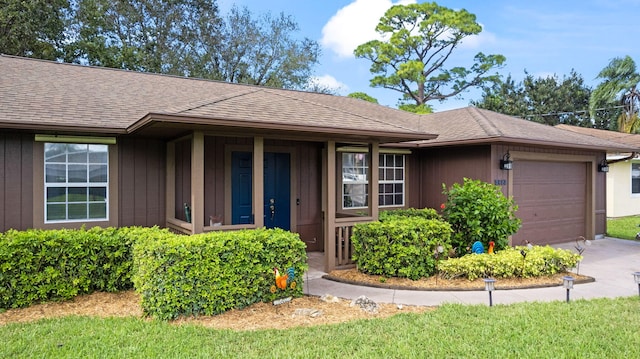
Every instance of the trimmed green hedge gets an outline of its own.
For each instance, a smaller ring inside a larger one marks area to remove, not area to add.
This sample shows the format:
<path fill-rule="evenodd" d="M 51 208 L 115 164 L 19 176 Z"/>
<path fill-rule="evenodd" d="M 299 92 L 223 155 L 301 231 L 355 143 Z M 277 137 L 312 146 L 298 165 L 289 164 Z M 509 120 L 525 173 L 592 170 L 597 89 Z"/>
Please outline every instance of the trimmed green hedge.
<path fill-rule="evenodd" d="M 432 275 L 435 271 L 437 247 L 441 245 L 444 252 L 440 255 L 445 257 L 452 248 L 450 244 L 451 228 L 449 224 L 439 220 L 416 217 L 399 218 L 391 219 L 387 218 L 384 222 L 374 222 L 354 225 L 352 239 L 354 247 L 353 257 L 359 270 L 365 273 L 390 277 L 406 277 L 414 280 Z"/>
<path fill-rule="evenodd" d="M 242 308 L 258 302 L 265 302 L 290 296 L 295 297 L 302 295 L 302 276 L 308 268 L 305 246 L 297 234 L 278 229 L 259 229 L 227 232 L 214 232 L 190 236 L 167 235 L 160 238 L 143 238 L 134 245 L 134 263 L 135 271 L 133 279 L 137 292 L 141 294 L 143 311 L 153 317 L 163 319 L 173 319 L 179 316 L 198 315 L 211 315 L 221 313 L 230 309 Z M 275 286 L 274 266 L 284 275 L 288 268 L 295 268 L 295 284 L 291 283 L 284 291 Z"/>
<path fill-rule="evenodd" d="M 439 262 L 438 267 L 441 276 L 448 279 L 459 278 L 467 278 L 471 280 L 490 277 L 500 278 L 517 277 L 525 278 L 550 275 L 567 271 L 571 268 L 575 267 L 583 257 L 568 250 L 560 249 L 555 249 L 549 246 L 534 246 L 530 249 L 525 246 L 519 246 L 498 251 L 494 254 L 468 254 L 462 257 L 449 259 Z"/>
<path fill-rule="evenodd" d="M 435 209 L 431 208 L 415 209 L 417 208 L 407 208 L 405 209 L 399 209 L 380 211 L 379 216 L 379 221 L 382 222 L 390 220 L 409 217 L 412 218 L 418 218 L 431 219 L 442 220 L 442 218 Z"/>
<path fill-rule="evenodd" d="M 131 247 L 136 238 L 143 234 L 147 236 L 159 233 L 169 233 L 158 228 L 130 227 L 132 228 L 93 228 L 89 230 L 32 230 L 22 231 L 10 230 L 0 235 L 0 308 L 12 308 L 25 307 L 41 301 L 64 300 L 95 291 L 105 291 L 112 292 L 132 288 L 131 269 L 132 264 Z"/>

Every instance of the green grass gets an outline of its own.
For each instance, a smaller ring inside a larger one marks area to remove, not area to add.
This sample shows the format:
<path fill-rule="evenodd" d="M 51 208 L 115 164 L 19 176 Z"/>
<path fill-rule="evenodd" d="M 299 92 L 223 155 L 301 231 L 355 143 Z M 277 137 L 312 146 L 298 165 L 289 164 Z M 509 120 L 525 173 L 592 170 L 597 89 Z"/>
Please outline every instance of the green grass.
<path fill-rule="evenodd" d="M 629 217 L 611 218 L 607 219 L 607 235 L 610 237 L 625 239 L 634 239 L 639 231 L 640 233 L 640 216 L 627 216 Z"/>
<path fill-rule="evenodd" d="M 209 329 L 193 325 L 176 326 L 166 322 L 133 318 L 123 319 L 101 319 L 82 317 L 44 320 L 28 324 L 11 324 L 0 327 L 0 358 L 271 358 L 547 358 L 640 358 L 640 300 L 636 297 L 613 299 L 580 300 L 569 303 L 559 302 L 488 306 L 445 305 L 434 311 L 421 314 L 402 314 L 386 319 L 364 320 L 333 325 L 283 330 L 266 330 L 247 332 Z"/>

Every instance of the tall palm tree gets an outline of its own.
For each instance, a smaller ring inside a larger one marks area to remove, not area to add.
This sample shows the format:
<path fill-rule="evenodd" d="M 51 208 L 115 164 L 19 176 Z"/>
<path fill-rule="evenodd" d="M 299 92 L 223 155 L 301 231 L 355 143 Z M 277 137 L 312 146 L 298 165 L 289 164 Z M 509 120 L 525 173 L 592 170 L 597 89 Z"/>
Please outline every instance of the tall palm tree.
<path fill-rule="evenodd" d="M 640 93 L 637 87 L 640 80 L 640 74 L 637 72 L 635 63 L 631 57 L 626 56 L 623 58 L 613 58 L 608 65 L 600 71 L 597 78 L 604 79 L 591 94 L 590 103 L 590 110 L 591 116 L 596 122 L 596 126 L 612 129 L 616 127 L 619 132 L 634 133 L 640 129 L 640 119 L 639 115 L 640 107 Z M 618 119 L 615 122 L 611 119 Z"/>

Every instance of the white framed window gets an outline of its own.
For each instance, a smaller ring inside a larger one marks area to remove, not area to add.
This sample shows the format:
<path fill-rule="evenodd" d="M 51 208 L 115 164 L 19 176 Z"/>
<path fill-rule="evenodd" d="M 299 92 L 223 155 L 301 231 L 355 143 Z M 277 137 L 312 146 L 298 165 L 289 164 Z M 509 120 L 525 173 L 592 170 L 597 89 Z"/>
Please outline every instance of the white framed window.
<path fill-rule="evenodd" d="M 109 176 L 108 144 L 44 143 L 44 215 L 45 223 L 70 222 L 103 221 L 108 220 Z"/>
<path fill-rule="evenodd" d="M 640 194 L 640 163 L 632 163 L 631 166 L 631 193 L 634 194 Z"/>
<path fill-rule="evenodd" d="M 368 180 L 368 153 L 342 153 L 342 209 L 351 209 L 366 208 L 368 205 L 368 193 L 369 187 Z M 379 155 L 379 207 L 403 206 L 405 194 L 405 156 L 401 154 L 390 154 L 384 153 Z"/>

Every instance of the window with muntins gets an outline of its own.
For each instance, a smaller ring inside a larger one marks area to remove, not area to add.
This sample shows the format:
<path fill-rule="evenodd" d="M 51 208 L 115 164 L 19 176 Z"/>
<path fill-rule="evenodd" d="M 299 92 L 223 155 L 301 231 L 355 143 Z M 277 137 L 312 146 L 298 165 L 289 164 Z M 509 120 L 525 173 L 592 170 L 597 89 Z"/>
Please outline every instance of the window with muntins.
<path fill-rule="evenodd" d="M 632 169 L 631 174 L 632 190 L 632 194 L 640 194 L 640 163 L 632 163 L 631 168 Z"/>
<path fill-rule="evenodd" d="M 343 209 L 351 209 L 364 208 L 368 206 L 368 153 L 342 153 L 342 205 Z M 392 154 L 380 154 L 379 159 L 379 207 L 400 206 L 404 206 L 404 192 L 405 166 L 404 155 Z"/>
<path fill-rule="evenodd" d="M 108 181 L 108 145 L 91 144 L 44 143 L 45 207 L 45 223 L 62 222 L 101 221 L 108 220 Z"/>

